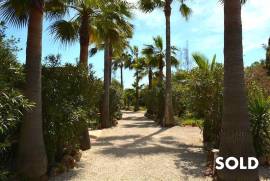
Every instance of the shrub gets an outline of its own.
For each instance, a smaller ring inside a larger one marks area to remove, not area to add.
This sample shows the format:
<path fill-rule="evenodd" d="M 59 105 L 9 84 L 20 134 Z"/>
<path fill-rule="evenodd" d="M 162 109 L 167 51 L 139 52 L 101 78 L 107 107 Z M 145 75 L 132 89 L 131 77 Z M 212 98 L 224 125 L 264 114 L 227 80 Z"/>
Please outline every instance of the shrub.
<path fill-rule="evenodd" d="M 188 80 L 188 76 L 190 76 L 189 72 L 181 70 L 175 73 L 172 78 L 172 88 L 173 106 L 175 115 L 176 115 L 179 117 L 183 116 L 187 110 L 188 106 L 189 102 L 190 103 L 188 98 L 189 94 L 190 90 L 189 92 Z"/>
<path fill-rule="evenodd" d="M 115 120 L 118 120 L 122 118 L 121 108 L 122 109 L 124 105 L 124 100 L 123 91 L 120 83 L 115 80 L 113 80 L 111 85 L 110 88 L 110 118 L 113 124 L 113 125 L 117 125 L 116 124 Z"/>
<path fill-rule="evenodd" d="M 33 106 L 22 94 L 21 90 L 24 80 L 23 67 L 17 62 L 16 57 L 17 48 L 16 46 L 17 40 L 12 38 L 7 40 L 4 35 L 3 25 L 4 24 L 0 23 L 0 161 L 0 180 L 10 180 L 9 177 L 15 166 L 14 163 L 15 153 L 17 149 L 20 124 L 22 119 L 22 115 L 23 111 L 27 111 L 29 109 Z"/>
<path fill-rule="evenodd" d="M 44 135 L 48 158 L 50 166 L 61 159 L 65 149 L 79 148 L 79 139 L 82 134 L 84 128 L 88 125 L 93 125 L 93 120 L 96 121 L 98 116 L 99 108 L 99 100 L 100 84 L 98 80 L 94 76 L 90 67 L 89 71 L 82 67 L 69 64 L 62 66 L 57 66 L 53 65 L 48 65 L 43 67 L 42 86 L 43 107 Z"/>
<path fill-rule="evenodd" d="M 204 120 L 203 127 L 203 138 L 204 142 L 208 144 L 211 147 L 219 147 L 219 137 L 221 125 L 222 116 L 223 98 L 223 66 L 219 64 L 215 64 L 215 68 L 207 70 L 202 69 L 198 68 L 192 70 L 188 79 L 189 92 L 187 98 L 188 96 L 188 110 L 194 114 L 195 116 Z"/>
<path fill-rule="evenodd" d="M 249 87 L 249 113 L 251 121 L 251 131 L 252 131 L 254 147 L 257 154 L 257 156 L 261 157 L 262 156 L 266 156 L 270 154 L 270 111 L 269 113 L 270 105 L 270 100 L 264 93 L 262 89 L 258 87 L 255 83 L 252 83 Z"/>
<path fill-rule="evenodd" d="M 151 90 L 146 91 L 144 99 L 145 105 L 147 109 L 147 111 L 146 116 L 154 120 L 159 123 L 162 123 L 162 119 L 164 114 L 164 104 L 165 106 L 164 99 L 164 87 L 159 85 L 154 85 Z"/>
<path fill-rule="evenodd" d="M 129 106 L 134 106 L 135 104 L 135 90 L 133 89 L 125 89 L 124 92 L 124 96 L 123 94 L 124 98 L 124 105 L 125 109 L 129 110 L 132 108 Z"/>

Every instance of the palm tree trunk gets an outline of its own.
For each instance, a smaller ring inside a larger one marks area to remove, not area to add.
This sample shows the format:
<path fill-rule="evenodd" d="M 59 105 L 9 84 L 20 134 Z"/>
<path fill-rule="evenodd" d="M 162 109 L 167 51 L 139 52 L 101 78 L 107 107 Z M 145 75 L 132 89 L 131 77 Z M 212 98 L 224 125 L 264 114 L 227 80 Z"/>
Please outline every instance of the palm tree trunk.
<path fill-rule="evenodd" d="M 159 75 L 158 79 L 158 83 L 161 87 L 162 85 L 164 75 L 163 72 L 164 64 L 163 66 L 163 61 L 164 60 L 160 59 L 159 64 L 159 68 L 158 77 Z"/>
<path fill-rule="evenodd" d="M 241 5 L 239 1 L 224 0 L 224 26 L 225 30 L 224 35 L 224 99 L 223 118 L 220 145 L 220 156 L 225 158 L 230 157 L 244 157 L 244 162 L 247 163 L 247 157 L 255 156 L 252 139 L 250 131 L 250 125 L 247 106 L 246 97 L 244 78 L 243 63 L 242 31 L 241 16 Z M 241 180 L 250 181 L 259 181 L 257 169 L 253 170 L 242 170 L 238 169 L 234 170 L 223 169 L 223 170 L 218 171 L 218 180 L 223 181 Z"/>
<path fill-rule="evenodd" d="M 29 179 L 34 179 L 39 180 L 41 176 L 45 175 L 47 171 L 47 158 L 45 148 L 43 135 L 42 120 L 42 109 L 41 86 L 41 70 L 42 36 L 43 10 L 43 2 L 37 2 L 34 6 L 33 4 L 30 13 L 28 27 L 27 45 L 26 52 L 26 84 L 25 95 L 30 101 L 35 103 L 35 107 L 30 111 L 25 112 L 24 117 L 24 121 L 21 128 L 19 144 L 18 157 L 18 172 L 22 175 Z"/>
<path fill-rule="evenodd" d="M 80 146 L 81 150 L 85 151 L 86 150 L 90 149 L 91 147 L 91 143 L 89 133 L 88 127 L 87 125 L 84 129 L 80 138 Z"/>
<path fill-rule="evenodd" d="M 89 18 L 88 14 L 86 14 L 82 16 L 82 18 L 79 32 L 80 36 L 80 64 L 87 66 L 88 66 L 88 58 L 89 50 L 88 52 L 89 44 L 90 33 L 89 30 Z"/>
<path fill-rule="evenodd" d="M 152 83 L 153 75 L 152 69 L 153 68 L 149 67 L 148 76 L 149 83 L 149 87 L 148 87 L 151 91 L 152 87 Z"/>
<path fill-rule="evenodd" d="M 123 80 L 123 66 L 122 62 L 120 67 L 121 81 L 121 85 L 122 89 L 124 89 Z"/>
<path fill-rule="evenodd" d="M 88 67 L 88 57 L 89 51 L 88 53 L 89 43 L 90 34 L 89 29 L 89 18 L 88 14 L 84 14 L 82 17 L 81 24 L 79 32 L 80 36 L 80 64 L 86 67 Z M 83 132 L 80 138 L 80 148 L 83 150 L 87 150 L 91 148 L 90 138 L 88 130 L 88 127 L 85 127 Z"/>
<path fill-rule="evenodd" d="M 170 30 L 170 22 L 171 10 L 171 6 L 172 0 L 166 0 L 165 3 L 165 9 L 166 29 L 166 78 L 165 97 L 165 111 L 164 115 L 163 126 L 168 127 L 173 126 L 174 124 L 173 110 L 172 101 L 171 81 L 171 49 Z"/>
<path fill-rule="evenodd" d="M 109 106 L 109 96 L 110 78 L 110 72 L 109 47 L 109 41 L 107 41 L 105 42 L 104 57 L 104 93 L 102 107 L 102 120 L 101 124 L 102 128 L 106 128 L 110 127 L 110 123 Z"/>
<path fill-rule="evenodd" d="M 138 74 L 139 74 L 137 70 L 136 75 L 136 86 L 135 90 L 136 88 L 135 96 L 136 100 L 135 101 L 135 106 L 134 111 L 138 111 L 139 109 L 139 79 Z"/>
<path fill-rule="evenodd" d="M 108 60 L 109 66 L 108 64 L 109 68 L 109 82 L 111 86 L 112 79 L 111 76 L 112 78 L 112 64 L 113 50 L 112 44 L 110 42 L 109 47 L 109 53 Z"/>

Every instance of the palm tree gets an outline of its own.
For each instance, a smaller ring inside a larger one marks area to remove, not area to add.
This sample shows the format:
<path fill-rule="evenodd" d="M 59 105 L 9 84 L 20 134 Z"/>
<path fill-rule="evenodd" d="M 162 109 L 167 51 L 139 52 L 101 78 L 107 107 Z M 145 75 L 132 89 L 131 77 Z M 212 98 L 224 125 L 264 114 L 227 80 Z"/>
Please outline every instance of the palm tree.
<path fill-rule="evenodd" d="M 165 111 L 163 123 L 163 126 L 173 126 L 174 124 L 173 109 L 172 102 L 171 81 L 171 40 L 170 25 L 171 9 L 171 5 L 173 1 L 174 0 L 140 0 L 139 3 L 141 9 L 145 12 L 150 12 L 157 8 L 163 8 L 165 16 L 166 22 L 166 80 L 165 101 Z M 180 11 L 183 17 L 187 19 L 191 14 L 191 9 L 186 5 L 185 0 L 180 0 Z"/>
<path fill-rule="evenodd" d="M 132 58 L 131 59 L 127 59 L 129 60 L 126 65 L 131 70 L 135 70 L 134 77 L 135 77 L 135 81 L 133 85 L 135 89 L 135 104 L 134 111 L 138 111 L 139 109 L 139 96 L 140 84 L 139 86 L 140 81 L 144 76 L 145 60 L 143 57 L 139 57 L 139 48 L 136 46 L 132 46 L 134 47 L 130 47 L 131 53 Z"/>
<path fill-rule="evenodd" d="M 142 50 L 142 54 L 146 56 L 146 63 L 149 67 L 149 68 L 152 72 L 152 68 L 157 67 L 159 71 L 158 70 L 158 75 L 159 85 L 162 85 L 164 75 L 163 73 L 163 69 L 165 65 L 165 60 L 166 50 L 164 50 L 163 41 L 161 36 L 156 36 L 158 37 L 153 37 L 153 44 L 147 45 L 144 46 L 146 47 Z M 171 46 L 171 55 L 172 53 L 171 60 L 171 64 L 176 67 L 179 65 L 179 61 L 175 58 L 176 54 L 177 48 L 173 46 Z"/>
<path fill-rule="evenodd" d="M 128 52 L 123 52 L 123 51 L 119 53 L 117 53 L 117 55 L 113 57 L 114 60 L 112 65 L 113 71 L 117 71 L 117 69 L 120 69 L 120 77 L 121 81 L 120 79 L 122 89 L 124 88 L 123 77 L 123 72 L 125 67 L 126 69 L 126 63 L 130 58 L 130 54 L 129 56 Z"/>
<path fill-rule="evenodd" d="M 135 104 L 134 111 L 138 111 L 139 109 L 139 100 L 138 102 L 139 96 L 139 82 L 141 78 L 140 73 L 140 72 L 142 68 L 142 59 L 139 59 L 139 50 L 138 46 L 132 46 L 134 47 L 130 47 L 131 55 L 130 53 L 131 58 L 126 62 L 126 66 L 131 70 L 135 70 L 134 77 L 135 77 L 135 81 L 133 85 L 135 88 Z"/>
<path fill-rule="evenodd" d="M 21 129 L 20 135 L 17 165 L 19 173 L 28 178 L 39 180 L 41 176 L 45 175 L 47 171 L 47 159 L 43 137 L 42 118 L 41 82 L 41 63 L 42 41 L 42 36 L 43 10 L 44 2 L 41 0 L 25 1 L 13 0 L 5 0 L 0 3 L 1 15 L 7 22 L 9 22 L 18 27 L 26 25 L 28 26 L 28 32 L 26 50 L 26 78 L 25 95 L 30 101 L 35 103 L 35 107 L 30 111 L 24 113 L 24 120 Z"/>
<path fill-rule="evenodd" d="M 78 40 L 80 44 L 80 56 L 79 61 L 81 65 L 87 66 L 88 64 L 89 50 L 90 40 L 93 38 L 91 32 L 93 19 L 100 16 L 105 7 L 104 5 L 105 1 L 94 1 L 90 0 L 86 1 L 71 1 L 65 0 L 60 2 L 63 4 L 58 8 L 56 7 L 56 11 L 61 12 L 62 8 L 66 10 L 61 13 L 66 14 L 70 14 L 69 11 L 71 11 L 75 14 L 68 20 L 63 19 L 55 21 L 49 28 L 51 33 L 55 39 L 61 41 L 65 45 L 72 44 Z"/>
<path fill-rule="evenodd" d="M 140 92 L 139 92 L 141 88 L 140 83 L 141 80 L 144 76 L 144 63 L 145 61 L 143 57 L 140 57 L 135 60 L 132 65 L 132 69 L 136 70 L 135 71 L 135 75 L 134 73 L 135 79 L 135 81 L 133 85 L 135 88 L 135 105 L 134 110 L 135 112 L 139 110 L 139 100 Z"/>
<path fill-rule="evenodd" d="M 130 5 L 126 1 L 120 0 L 114 0 L 107 2 L 106 7 L 103 12 L 102 16 L 96 17 L 94 23 L 93 32 L 96 36 L 96 44 L 104 48 L 104 93 L 102 107 L 102 128 L 107 128 L 112 126 L 110 119 L 109 100 L 109 90 L 111 82 L 111 78 L 112 60 L 115 48 L 123 47 L 126 43 L 126 39 L 131 37 L 133 30 L 133 26 L 126 20 L 131 18 Z"/>
<path fill-rule="evenodd" d="M 148 89 L 151 90 L 153 86 L 153 68 L 154 68 L 156 63 L 155 58 L 151 55 L 153 54 L 145 54 L 142 52 L 143 53 L 145 57 L 144 58 L 145 68 L 148 70 L 146 70 L 148 74 Z"/>
<path fill-rule="evenodd" d="M 250 123 L 248 113 L 244 80 L 243 59 L 242 33 L 241 12 L 241 2 L 239 1 L 224 0 L 224 96 L 223 117 L 221 133 L 220 148 L 220 156 L 225 158 L 232 157 L 237 157 L 235 158 L 243 157 L 246 164 L 249 157 L 255 156 L 250 129 Z M 259 179 L 257 169 L 251 170 L 241 170 L 238 168 L 234 170 L 223 169 L 218 171 L 218 180 L 226 181 L 237 180 L 254 181 Z"/>

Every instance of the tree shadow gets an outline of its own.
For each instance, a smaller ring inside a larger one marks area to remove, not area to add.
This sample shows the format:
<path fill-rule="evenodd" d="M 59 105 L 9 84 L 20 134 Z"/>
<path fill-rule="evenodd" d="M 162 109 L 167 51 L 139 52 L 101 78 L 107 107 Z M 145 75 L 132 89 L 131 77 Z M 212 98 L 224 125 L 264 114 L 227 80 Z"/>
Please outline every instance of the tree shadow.
<path fill-rule="evenodd" d="M 187 176 L 200 177 L 204 177 L 203 172 L 206 165 L 206 155 L 204 151 L 202 146 L 192 145 L 181 143 L 175 137 L 171 136 L 165 136 L 158 138 L 153 138 L 153 136 L 162 133 L 170 128 L 162 128 L 157 131 L 153 133 L 135 140 L 134 142 L 126 144 L 116 146 L 112 147 L 107 147 L 101 150 L 101 154 L 113 156 L 120 158 L 125 157 L 132 157 L 149 155 L 162 154 L 172 154 L 176 159 L 174 160 L 176 167 L 182 172 L 180 173 Z"/>
<path fill-rule="evenodd" d="M 93 145 L 91 146 L 111 146 L 115 145 L 113 143 L 113 141 L 122 141 L 132 139 L 132 140 L 137 138 L 141 137 L 141 135 L 136 134 L 134 135 L 117 136 L 113 136 L 105 137 L 98 138 L 96 142 L 91 144 Z"/>
<path fill-rule="evenodd" d="M 144 120 L 152 121 L 148 119 L 143 116 L 136 117 L 134 116 L 127 116 L 129 117 L 125 117 L 120 120 L 136 121 L 146 121 Z"/>
<path fill-rule="evenodd" d="M 184 175 L 196 177 L 204 177 L 203 172 L 206 167 L 206 154 L 201 146 L 188 145 L 184 144 L 179 144 L 179 149 L 178 158 L 179 159 L 175 160 L 175 164 L 179 169 L 180 167 L 181 171 Z"/>
<path fill-rule="evenodd" d="M 145 128 L 154 127 L 158 127 L 158 125 L 152 121 L 143 121 L 141 122 L 137 122 L 129 124 L 121 125 L 121 127 L 128 128 Z"/>

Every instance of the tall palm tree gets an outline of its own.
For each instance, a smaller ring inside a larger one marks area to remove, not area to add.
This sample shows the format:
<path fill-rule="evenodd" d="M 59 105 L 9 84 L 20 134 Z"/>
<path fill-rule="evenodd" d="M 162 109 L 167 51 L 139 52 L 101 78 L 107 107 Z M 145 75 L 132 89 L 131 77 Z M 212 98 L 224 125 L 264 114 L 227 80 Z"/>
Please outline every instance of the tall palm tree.
<path fill-rule="evenodd" d="M 139 57 L 141 58 L 137 58 L 135 62 L 133 62 L 132 67 L 135 71 L 134 77 L 135 75 L 135 81 L 133 85 L 135 88 L 135 104 L 134 111 L 138 111 L 139 109 L 139 100 L 141 85 L 140 87 L 140 82 L 144 76 L 144 61 L 145 63 L 144 57 Z"/>
<path fill-rule="evenodd" d="M 96 34 L 96 45 L 97 43 L 100 47 L 100 43 L 104 49 L 104 93 L 102 107 L 102 123 L 101 121 L 102 128 L 107 128 L 112 126 L 110 118 L 109 102 L 109 90 L 111 82 L 112 59 L 114 52 L 114 50 L 120 47 L 123 47 L 123 44 L 126 44 L 126 39 L 132 37 L 133 27 L 128 21 L 131 17 L 130 4 L 123 0 L 109 0 L 106 5 L 106 9 L 104 9 L 103 14 L 95 19 L 94 24 L 93 33 Z"/>
<path fill-rule="evenodd" d="M 153 70 L 155 66 L 156 62 L 155 59 L 152 54 L 144 54 L 143 51 L 142 52 L 144 55 L 144 60 L 145 66 L 148 76 L 148 88 L 150 91 L 153 87 Z"/>
<path fill-rule="evenodd" d="M 174 124 L 173 110 L 172 101 L 171 80 L 171 40 L 170 25 L 171 9 L 171 5 L 173 1 L 174 0 L 140 0 L 139 3 L 140 9 L 141 9 L 146 12 L 150 12 L 157 8 L 162 8 L 164 11 L 166 22 L 166 80 L 165 101 L 165 111 L 163 123 L 163 126 L 173 126 Z M 180 0 L 180 11 L 183 17 L 187 18 L 188 19 L 191 14 L 191 9 L 186 5 L 185 0 Z"/>
<path fill-rule="evenodd" d="M 135 88 L 135 104 L 134 111 L 138 111 L 139 109 L 139 94 L 140 84 L 139 86 L 140 81 L 144 76 L 145 60 L 142 56 L 140 59 L 139 54 L 139 48 L 136 46 L 132 46 L 134 47 L 130 47 L 131 53 L 131 60 L 130 58 L 128 63 L 127 61 L 127 67 L 131 70 L 135 70 L 134 77 L 135 77 L 135 81 L 133 85 Z"/>
<path fill-rule="evenodd" d="M 244 162 L 247 163 L 247 157 L 255 156 L 250 129 L 250 123 L 248 115 L 245 87 L 244 78 L 242 34 L 241 11 L 241 4 L 240 0 L 234 1 L 228 0 L 224 0 L 224 102 L 222 127 L 220 145 L 220 156 L 225 158 L 232 157 L 244 157 Z M 253 170 L 241 170 L 238 168 L 234 170 L 223 169 L 218 172 L 218 180 L 226 181 L 237 180 L 254 181 L 259 179 L 257 169 Z"/>
<path fill-rule="evenodd" d="M 44 3 L 42 0 L 35 0 L 31 1 L 23 0 L 5 0 L 0 3 L 1 16 L 7 21 L 18 27 L 26 25 L 28 26 L 28 32 L 26 50 L 26 79 L 25 94 L 28 99 L 35 103 L 35 107 L 30 111 L 24 113 L 24 120 L 21 129 L 20 135 L 17 165 L 19 173 L 28 178 L 40 180 L 38 179 L 47 173 L 47 159 L 43 137 L 42 120 L 42 111 L 41 88 L 41 63 L 42 41 L 42 30 Z"/>

